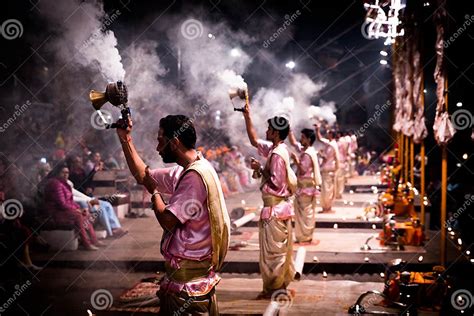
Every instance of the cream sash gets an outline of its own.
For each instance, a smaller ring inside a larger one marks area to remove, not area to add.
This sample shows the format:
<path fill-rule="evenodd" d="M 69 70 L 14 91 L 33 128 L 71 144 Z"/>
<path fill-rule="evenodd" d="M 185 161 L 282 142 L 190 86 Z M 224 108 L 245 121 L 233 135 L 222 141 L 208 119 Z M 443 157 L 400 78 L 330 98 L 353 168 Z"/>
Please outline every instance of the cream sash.
<path fill-rule="evenodd" d="M 322 183 L 320 168 L 316 150 L 311 146 L 310 146 L 305 150 L 305 154 L 309 155 L 312 161 L 313 167 L 313 178 L 316 186 L 317 185 L 321 185 Z"/>
<path fill-rule="evenodd" d="M 287 181 L 289 190 L 292 195 L 296 192 L 297 184 L 297 177 L 293 170 L 291 169 L 289 152 L 288 151 L 283 143 L 280 143 L 274 148 L 270 154 L 265 167 L 268 170 L 272 154 L 276 154 L 282 158 L 285 164 L 287 172 Z"/>
<path fill-rule="evenodd" d="M 222 266 L 229 246 L 230 238 L 230 219 L 227 210 L 221 185 L 217 174 L 211 164 L 205 158 L 200 158 L 191 164 L 183 173 L 180 178 L 180 181 L 186 173 L 192 170 L 196 171 L 201 177 L 205 185 L 207 193 L 207 202 L 208 206 L 211 231 L 212 247 L 212 264 L 215 271 L 219 271 Z"/>

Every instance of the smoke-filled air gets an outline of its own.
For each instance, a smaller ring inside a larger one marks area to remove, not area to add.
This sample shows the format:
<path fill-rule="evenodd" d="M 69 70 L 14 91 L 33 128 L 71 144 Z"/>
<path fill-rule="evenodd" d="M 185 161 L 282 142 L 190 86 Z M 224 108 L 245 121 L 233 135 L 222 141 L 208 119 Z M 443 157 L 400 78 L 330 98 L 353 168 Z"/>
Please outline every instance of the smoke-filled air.
<path fill-rule="evenodd" d="M 194 119 L 199 136 L 197 145 L 220 146 L 222 142 L 239 143 L 246 134 L 242 114 L 233 108 L 243 108 L 245 101 L 237 97 L 231 100 L 228 91 L 239 89 L 248 91 L 253 117 L 259 136 L 263 137 L 267 125 L 266 120 L 276 115 L 288 118 L 294 128 L 310 127 L 315 122 L 324 120 L 330 124 L 335 124 L 335 108 L 331 100 L 324 100 L 319 97 L 320 92 L 327 84 L 323 81 L 315 81 L 303 72 L 287 69 L 277 69 L 276 64 L 284 63 L 272 51 L 261 45 L 272 31 L 278 28 L 278 21 L 265 21 L 260 27 L 260 33 L 252 26 L 237 30 L 224 21 L 211 21 L 195 7 L 186 8 L 186 14 L 165 13 L 143 31 L 138 32 L 117 26 L 126 11 L 111 8 L 106 12 L 101 2 L 69 0 L 61 1 L 43 0 L 38 3 L 40 11 L 36 19 L 48 30 L 48 40 L 42 49 L 46 60 L 45 76 L 36 78 L 42 96 L 52 104 L 50 115 L 55 118 L 53 126 L 69 139 L 74 139 L 74 144 L 65 144 L 71 147 L 93 138 L 102 143 L 101 148 L 116 151 L 118 143 L 112 130 L 98 130 L 95 126 L 118 120 L 121 111 L 109 104 L 103 105 L 100 116 L 94 110 L 88 100 L 88 92 L 93 89 L 103 91 L 108 82 L 122 81 L 127 85 L 136 141 L 144 156 L 156 161 L 156 134 L 159 118 L 169 114 L 184 114 Z M 36 44 L 41 43 L 39 38 L 29 39 Z M 261 79 L 263 72 L 271 75 Z M 292 31 L 289 27 L 286 31 L 291 35 Z M 13 137 L 6 142 L 14 143 Z"/>

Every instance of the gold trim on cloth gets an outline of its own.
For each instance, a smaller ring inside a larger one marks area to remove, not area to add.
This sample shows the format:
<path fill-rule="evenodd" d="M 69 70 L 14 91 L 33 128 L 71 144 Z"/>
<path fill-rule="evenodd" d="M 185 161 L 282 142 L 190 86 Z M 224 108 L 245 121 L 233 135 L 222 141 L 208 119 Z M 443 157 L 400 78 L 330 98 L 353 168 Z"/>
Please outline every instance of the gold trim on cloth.
<path fill-rule="evenodd" d="M 280 197 L 268 194 L 262 194 L 262 198 L 264 205 L 264 207 L 272 207 L 282 202 L 287 201 L 287 198 L 283 197 Z"/>
<path fill-rule="evenodd" d="M 179 264 L 181 268 L 177 269 L 173 268 L 169 262 L 165 260 L 165 271 L 167 276 L 174 281 L 186 283 L 198 278 L 207 277 L 212 268 L 212 264 L 211 260 L 200 261 L 184 260 L 180 260 Z"/>
<path fill-rule="evenodd" d="M 297 186 L 299 188 L 311 188 L 316 186 L 314 179 L 308 179 L 310 178 L 305 179 L 300 179 L 302 178 L 298 179 Z"/>

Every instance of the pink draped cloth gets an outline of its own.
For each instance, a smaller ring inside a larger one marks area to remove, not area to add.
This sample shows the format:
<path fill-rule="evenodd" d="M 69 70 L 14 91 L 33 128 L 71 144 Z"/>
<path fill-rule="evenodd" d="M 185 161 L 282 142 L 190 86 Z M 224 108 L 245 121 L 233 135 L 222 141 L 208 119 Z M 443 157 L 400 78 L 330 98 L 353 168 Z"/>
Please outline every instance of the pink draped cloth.
<path fill-rule="evenodd" d="M 212 256 L 212 249 L 211 230 L 209 218 L 209 210 L 207 204 L 207 190 L 199 174 L 193 171 L 188 172 L 180 179 L 184 169 L 180 166 L 150 170 L 151 177 L 156 181 L 158 191 L 172 195 L 166 207 L 180 222 L 172 232 L 163 232 L 161 247 L 161 253 L 174 269 L 181 269 L 179 264 L 182 259 L 197 261 L 209 260 Z M 200 295 L 209 291 L 220 281 L 220 278 L 212 269 L 207 276 L 188 282 L 177 282 L 165 275 L 160 282 L 160 287 L 165 290 L 176 293 L 184 290 L 190 295 Z"/>
<path fill-rule="evenodd" d="M 357 136 L 353 135 L 350 136 L 351 140 L 350 146 L 351 150 L 351 154 L 355 154 L 358 148 Z"/>
<path fill-rule="evenodd" d="M 270 175 L 269 179 L 262 185 L 261 190 L 263 194 L 268 194 L 280 197 L 290 198 L 291 194 L 288 188 L 287 177 L 287 169 L 284 161 L 280 156 L 272 154 L 274 147 L 271 142 L 259 139 L 258 142 L 258 154 L 265 158 L 271 159 L 269 167 Z M 294 210 L 292 205 L 288 200 L 272 207 L 263 207 L 261 214 L 261 219 L 268 219 L 272 216 L 282 220 L 287 219 L 294 215 Z"/>
<path fill-rule="evenodd" d="M 151 175 L 156 182 L 158 191 L 172 195 L 166 208 L 178 219 L 181 224 L 176 227 L 172 234 L 165 235 L 162 242 L 161 251 L 166 260 L 170 261 L 174 268 L 179 268 L 179 260 L 182 259 L 201 261 L 210 258 L 212 253 L 211 232 L 209 220 L 209 212 L 207 204 L 207 192 L 204 183 L 198 174 L 193 171 L 187 173 L 182 179 L 180 185 L 176 188 L 179 179 L 183 171 L 181 166 L 150 170 Z"/>
<path fill-rule="evenodd" d="M 321 172 L 332 172 L 336 171 L 339 167 L 339 153 L 338 146 L 335 140 L 330 141 L 326 139 L 321 139 L 321 141 L 324 145 L 323 149 L 321 152 L 321 154 L 323 158 L 321 166 L 320 165 Z"/>
<path fill-rule="evenodd" d="M 307 180 L 305 179 L 313 180 L 313 165 L 311 157 L 305 152 L 303 146 L 298 142 L 294 147 L 300 155 L 300 169 L 299 167 L 296 174 L 298 179 Z M 314 187 L 307 187 L 305 188 L 297 188 L 296 195 L 298 196 L 302 195 L 315 196 L 319 194 L 319 191 Z"/>
<path fill-rule="evenodd" d="M 347 160 L 348 156 L 348 145 L 349 145 L 346 141 L 344 137 L 340 137 L 337 143 L 339 151 L 340 162 L 344 164 Z"/>
<path fill-rule="evenodd" d="M 436 113 L 433 127 L 435 140 L 440 145 L 447 145 L 451 140 L 456 132 L 450 117 L 449 113 L 446 108 L 445 99 L 445 94 L 446 74 L 446 67 L 444 59 L 444 53 L 446 18 L 447 12 L 445 7 L 446 5 L 446 0 L 438 0 L 437 5 L 438 9 L 433 16 L 433 19 L 436 27 L 437 35 L 435 46 L 435 49 L 437 57 L 434 75 L 435 81 L 437 85 L 436 91 L 437 101 Z"/>

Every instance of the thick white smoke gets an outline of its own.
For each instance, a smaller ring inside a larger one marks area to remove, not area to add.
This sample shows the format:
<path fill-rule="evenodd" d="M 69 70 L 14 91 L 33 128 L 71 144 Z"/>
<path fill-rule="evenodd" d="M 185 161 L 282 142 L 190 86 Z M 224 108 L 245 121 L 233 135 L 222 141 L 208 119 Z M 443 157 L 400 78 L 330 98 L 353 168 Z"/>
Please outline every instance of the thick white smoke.
<path fill-rule="evenodd" d="M 223 71 L 218 73 L 219 78 L 226 84 L 230 87 L 229 88 L 247 89 L 247 84 L 241 75 L 237 75 L 233 70 L 226 69 Z"/>
<path fill-rule="evenodd" d="M 255 94 L 252 103 L 252 108 L 256 118 L 255 121 L 265 129 L 267 125 L 266 120 L 271 117 L 276 116 L 283 116 L 290 120 L 290 124 L 295 130 L 304 127 L 311 127 L 318 117 L 320 119 L 333 120 L 326 113 L 330 108 L 325 106 L 322 112 L 320 107 L 316 107 L 312 105 L 312 100 L 318 97 L 320 92 L 324 88 L 325 83 L 312 81 L 307 74 L 297 73 L 289 76 L 280 89 L 273 89 L 262 88 Z"/>
<path fill-rule="evenodd" d="M 53 40 L 53 44 L 48 43 L 49 47 L 60 58 L 65 62 L 78 64 L 84 67 L 95 69 L 99 71 L 107 81 L 123 80 L 125 75 L 117 45 L 117 39 L 112 31 L 107 29 L 107 25 L 120 18 L 121 13 L 118 9 L 109 16 L 106 16 L 101 4 L 93 1 L 64 0 L 60 1 L 48 0 L 43 0 L 38 2 L 41 14 L 47 21 L 48 27 L 52 29 L 56 29 L 57 33 Z"/>
<path fill-rule="evenodd" d="M 181 73 L 183 80 L 183 89 L 189 97 L 201 100 L 210 106 L 209 111 L 215 111 L 228 112 L 232 110 L 227 93 L 230 85 L 240 75 L 244 73 L 251 61 L 251 57 L 239 46 L 253 41 L 245 33 L 233 31 L 223 22 L 215 24 L 206 23 L 202 20 L 191 18 L 176 20 L 176 25 L 168 31 L 169 40 L 180 57 Z M 199 36 L 195 36 L 192 30 L 196 31 Z"/>
<path fill-rule="evenodd" d="M 68 0 L 55 3 L 51 0 L 42 0 L 40 4 L 48 24 L 59 29 L 56 39 L 50 49 L 66 63 L 75 63 L 93 72 L 101 73 L 105 82 L 125 79 L 129 89 L 129 101 L 134 121 L 134 133 L 139 134 L 140 147 L 154 149 L 156 142 L 156 132 L 158 119 L 168 114 L 184 114 L 208 125 L 210 120 L 220 120 L 211 125 L 220 127 L 233 143 L 240 143 L 247 137 L 241 112 L 234 112 L 228 93 L 230 87 L 246 88 L 246 79 L 267 70 L 254 60 L 260 58 L 277 65 L 278 60 L 271 50 L 260 48 L 260 39 L 229 27 L 225 22 L 213 23 L 194 17 L 171 16 L 160 18 L 160 24 L 150 31 L 160 32 L 166 30 L 167 39 L 161 39 L 176 60 L 176 64 L 165 64 L 157 55 L 162 44 L 149 36 L 135 41 L 128 47 L 122 47 L 124 69 L 114 33 L 107 29 L 106 21 L 120 23 L 120 11 L 116 10 L 108 16 L 96 2 Z M 335 120 L 332 107 L 324 103 L 319 108 L 312 105 L 324 87 L 325 82 L 315 82 L 304 73 L 284 73 L 280 81 L 270 87 L 249 87 L 254 122 L 262 138 L 267 125 L 266 120 L 276 115 L 284 116 L 290 119 L 292 126 L 298 128 L 308 125 L 308 119 L 316 116 L 331 123 Z M 178 65 L 178 80 L 170 80 L 169 69 Z"/>
<path fill-rule="evenodd" d="M 134 129 L 133 133 L 138 148 L 143 149 L 149 149 L 148 154 L 156 159 L 156 153 L 152 152 L 156 146 L 156 134 L 158 127 L 158 122 L 161 117 L 174 113 L 185 104 L 183 94 L 173 85 L 168 83 L 165 79 L 170 70 L 164 66 L 157 54 L 157 50 L 158 44 L 154 41 L 144 40 L 133 44 L 126 49 L 123 53 L 126 72 L 125 81 L 127 85 L 129 93 L 129 103 L 132 113 L 132 118 L 134 122 Z"/>
<path fill-rule="evenodd" d="M 245 77 L 254 75 L 259 69 L 249 68 L 250 64 L 255 61 L 249 55 L 256 56 L 255 50 L 248 54 L 243 47 L 251 46 L 253 38 L 240 31 L 231 30 L 225 23 L 210 24 L 194 18 L 179 20 L 175 28 L 167 34 L 174 43 L 181 57 L 185 93 L 194 97 L 200 98 L 209 104 L 209 111 L 222 113 L 224 117 L 224 127 L 232 142 L 237 143 L 246 138 L 245 127 L 241 112 L 234 112 L 227 94 L 230 87 L 246 87 Z M 262 87 L 256 90 L 252 85 L 248 87 L 251 99 L 252 118 L 262 138 L 267 125 L 267 119 L 276 115 L 284 116 L 290 119 L 292 125 L 300 127 L 307 124 L 312 101 L 319 96 L 320 91 L 324 88 L 325 83 L 312 81 L 307 74 L 300 73 L 282 75 L 282 82 L 271 88 Z M 268 50 L 264 50 L 258 55 L 277 64 L 278 59 Z M 185 33 L 188 27 L 189 33 Z"/>

